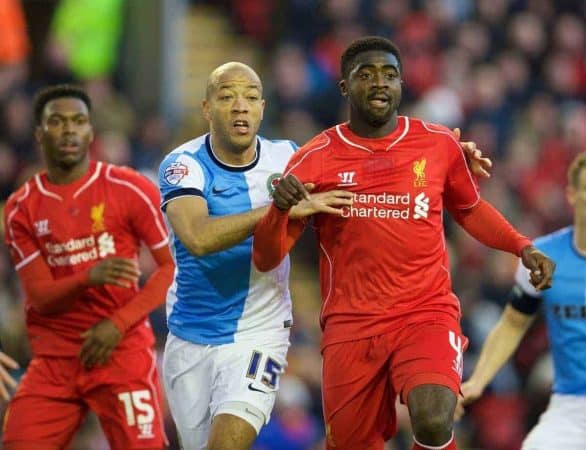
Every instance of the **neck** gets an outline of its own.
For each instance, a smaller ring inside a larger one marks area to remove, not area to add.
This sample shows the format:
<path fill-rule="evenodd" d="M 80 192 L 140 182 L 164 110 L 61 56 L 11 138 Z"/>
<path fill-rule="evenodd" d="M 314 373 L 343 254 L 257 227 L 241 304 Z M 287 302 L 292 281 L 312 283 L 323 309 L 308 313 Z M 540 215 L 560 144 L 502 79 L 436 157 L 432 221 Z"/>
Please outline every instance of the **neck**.
<path fill-rule="evenodd" d="M 574 226 L 574 244 L 577 251 L 582 255 L 586 256 L 586 219 L 580 220 L 576 218 Z"/>
<path fill-rule="evenodd" d="M 379 127 L 373 126 L 367 123 L 359 117 L 356 111 L 350 110 L 350 116 L 349 127 L 353 133 L 360 137 L 369 138 L 380 138 L 386 136 L 396 129 L 398 124 L 397 113 L 393 113 L 389 121 Z"/>
<path fill-rule="evenodd" d="M 250 146 L 241 152 L 231 150 L 222 145 L 211 136 L 212 151 L 219 160 L 228 165 L 239 166 L 244 166 L 250 164 L 256 158 L 256 149 L 257 139 L 255 138 Z"/>
<path fill-rule="evenodd" d="M 56 165 L 47 165 L 47 177 L 49 181 L 54 184 L 61 185 L 72 183 L 82 177 L 87 171 L 89 167 L 89 160 L 86 158 L 83 162 L 71 167 L 63 167 Z"/>

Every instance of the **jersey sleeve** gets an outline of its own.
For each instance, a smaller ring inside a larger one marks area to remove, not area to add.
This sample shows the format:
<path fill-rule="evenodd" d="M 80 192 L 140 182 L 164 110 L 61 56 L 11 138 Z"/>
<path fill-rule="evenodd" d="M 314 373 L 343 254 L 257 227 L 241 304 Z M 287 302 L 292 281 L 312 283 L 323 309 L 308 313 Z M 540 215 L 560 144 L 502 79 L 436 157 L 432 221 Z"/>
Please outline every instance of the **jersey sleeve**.
<path fill-rule="evenodd" d="M 159 170 L 159 189 L 162 197 L 161 208 L 164 212 L 167 204 L 174 199 L 181 197 L 194 195 L 204 197 L 205 176 L 201 166 L 197 161 L 187 154 L 180 154 L 179 156 L 171 154 L 161 164 Z"/>
<path fill-rule="evenodd" d="M 136 236 L 150 248 L 155 249 L 162 247 L 168 244 L 168 234 L 161 211 L 158 206 L 160 203 L 160 195 L 156 186 L 146 177 L 130 169 L 128 169 L 123 172 L 128 183 L 125 191 L 125 195 L 121 196 L 122 200 L 126 202 L 129 213 L 129 219 Z"/>
<path fill-rule="evenodd" d="M 452 210 L 459 210 L 471 208 L 479 202 L 480 196 L 474 179 L 469 169 L 463 152 L 458 142 L 450 132 L 446 130 L 445 144 L 449 161 L 449 165 L 445 185 L 445 201 L 448 208 Z"/>
<path fill-rule="evenodd" d="M 9 198 L 4 209 L 5 241 L 10 252 L 16 271 L 29 263 L 41 253 L 36 240 L 32 229 L 27 219 L 21 200 L 28 195 L 28 184 L 23 187 L 24 192 L 19 191 Z"/>

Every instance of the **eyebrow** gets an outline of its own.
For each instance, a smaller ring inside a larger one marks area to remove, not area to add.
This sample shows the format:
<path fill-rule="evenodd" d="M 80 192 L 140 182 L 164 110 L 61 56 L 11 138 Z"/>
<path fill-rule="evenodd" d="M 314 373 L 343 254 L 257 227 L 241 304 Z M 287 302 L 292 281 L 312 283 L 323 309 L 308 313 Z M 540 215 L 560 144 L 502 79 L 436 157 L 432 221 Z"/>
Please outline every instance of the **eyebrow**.
<path fill-rule="evenodd" d="M 72 113 L 74 114 L 69 114 L 57 112 L 51 112 L 47 117 L 47 119 L 53 117 L 66 118 L 71 117 L 76 118 L 81 116 L 82 117 L 88 117 L 88 114 L 82 112 Z"/>
<path fill-rule="evenodd" d="M 222 84 L 217 87 L 218 90 L 223 89 L 227 89 L 236 87 L 237 85 L 232 83 L 230 84 L 226 83 L 228 84 Z M 251 85 L 248 85 L 244 87 L 247 89 L 256 89 L 260 90 L 260 86 L 255 84 Z"/>
<path fill-rule="evenodd" d="M 357 65 L 356 65 L 354 69 L 352 70 L 360 70 L 366 68 L 376 68 L 377 66 L 376 64 L 368 63 L 361 63 Z M 397 71 L 398 72 L 399 70 L 398 65 L 388 64 L 386 64 L 382 66 L 382 68 L 387 69 L 393 69 Z"/>

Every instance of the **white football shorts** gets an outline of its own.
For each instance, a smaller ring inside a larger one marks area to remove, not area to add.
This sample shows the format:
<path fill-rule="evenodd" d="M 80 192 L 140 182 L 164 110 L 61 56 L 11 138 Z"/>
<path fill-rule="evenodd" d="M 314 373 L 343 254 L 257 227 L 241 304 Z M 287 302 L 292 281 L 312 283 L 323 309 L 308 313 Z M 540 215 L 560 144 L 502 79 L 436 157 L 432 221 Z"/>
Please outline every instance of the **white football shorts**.
<path fill-rule="evenodd" d="M 289 345 L 289 329 L 284 329 L 282 333 L 258 336 L 254 340 L 218 345 L 199 345 L 181 339 L 169 333 L 164 354 L 163 366 L 164 384 L 168 402 L 184 450 L 205 450 L 212 420 L 216 415 L 224 413 L 235 415 L 245 420 L 255 428 L 258 434 L 262 426 L 269 421 L 274 404 L 280 376 L 286 367 L 286 357 Z"/>
<path fill-rule="evenodd" d="M 549 404 L 545 412 L 541 415 L 538 423 L 527 436 L 522 446 L 522 450 L 553 450 L 557 449 L 570 450 L 582 450 L 586 449 L 586 396 L 553 394 Z"/>

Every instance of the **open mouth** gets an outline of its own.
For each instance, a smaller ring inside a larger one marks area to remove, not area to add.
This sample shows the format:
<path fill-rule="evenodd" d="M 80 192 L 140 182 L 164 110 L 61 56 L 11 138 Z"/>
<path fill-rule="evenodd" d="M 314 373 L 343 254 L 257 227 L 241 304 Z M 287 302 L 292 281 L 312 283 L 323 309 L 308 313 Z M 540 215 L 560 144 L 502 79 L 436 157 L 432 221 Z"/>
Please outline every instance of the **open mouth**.
<path fill-rule="evenodd" d="M 247 134 L 249 130 L 249 125 L 248 121 L 244 120 L 237 120 L 233 122 L 233 126 L 238 133 L 241 134 Z"/>
<path fill-rule="evenodd" d="M 386 107 L 390 102 L 390 97 L 389 97 L 385 95 L 379 94 L 377 95 L 369 96 L 368 99 L 369 104 L 376 107 Z"/>
<path fill-rule="evenodd" d="M 74 153 L 78 152 L 80 146 L 79 143 L 71 141 L 60 142 L 59 148 L 64 152 L 67 153 Z"/>

